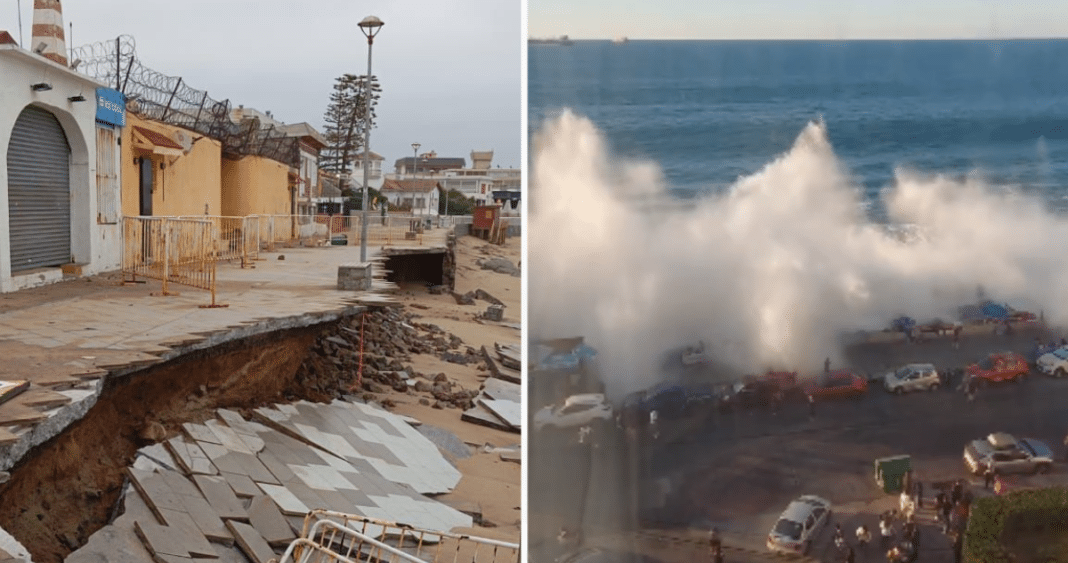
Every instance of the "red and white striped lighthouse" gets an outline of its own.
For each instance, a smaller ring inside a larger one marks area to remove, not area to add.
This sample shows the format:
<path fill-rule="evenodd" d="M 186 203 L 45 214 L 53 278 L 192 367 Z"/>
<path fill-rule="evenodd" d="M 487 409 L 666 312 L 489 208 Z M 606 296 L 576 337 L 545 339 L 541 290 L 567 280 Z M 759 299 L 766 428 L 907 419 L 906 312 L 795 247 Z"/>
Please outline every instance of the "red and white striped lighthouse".
<path fill-rule="evenodd" d="M 62 16 L 62 9 L 60 0 L 35 0 L 32 31 L 32 38 L 30 49 L 41 55 L 65 66 L 68 65 Z"/>

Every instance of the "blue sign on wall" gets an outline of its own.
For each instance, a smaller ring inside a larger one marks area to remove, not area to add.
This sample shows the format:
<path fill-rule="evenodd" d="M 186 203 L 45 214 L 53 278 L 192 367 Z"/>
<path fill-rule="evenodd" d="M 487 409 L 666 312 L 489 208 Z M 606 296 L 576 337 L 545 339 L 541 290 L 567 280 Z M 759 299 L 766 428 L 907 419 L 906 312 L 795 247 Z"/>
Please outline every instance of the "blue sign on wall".
<path fill-rule="evenodd" d="M 108 88 L 98 88 L 96 92 L 97 104 L 96 120 L 116 126 L 125 126 L 125 96 L 120 92 L 116 90 Z"/>

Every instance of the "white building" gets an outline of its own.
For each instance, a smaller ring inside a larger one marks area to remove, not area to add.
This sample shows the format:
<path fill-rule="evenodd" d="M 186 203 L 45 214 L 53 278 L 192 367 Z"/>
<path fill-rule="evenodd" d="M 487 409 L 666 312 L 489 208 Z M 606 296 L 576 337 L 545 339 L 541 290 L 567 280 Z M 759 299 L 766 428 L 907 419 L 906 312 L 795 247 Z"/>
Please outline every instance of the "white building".
<path fill-rule="evenodd" d="M 385 179 L 381 191 L 391 204 L 403 208 L 410 208 L 412 215 L 421 215 L 434 216 L 439 215 L 439 204 L 442 187 L 437 179 L 408 179 L 404 180 L 392 179 Z"/>
<path fill-rule="evenodd" d="M 0 193 L 0 291 L 7 292 L 62 280 L 65 269 L 69 275 L 89 275 L 121 267 L 120 171 L 119 128 L 125 124 L 125 102 L 122 95 L 54 60 L 20 48 L 6 32 L 0 32 Z"/>
<path fill-rule="evenodd" d="M 381 190 L 385 179 L 382 168 L 384 157 L 370 150 L 369 160 L 368 177 L 368 187 L 377 190 Z M 353 157 L 353 170 L 351 173 L 351 182 L 354 187 L 362 187 L 364 177 L 363 173 L 364 153 L 361 152 Z"/>
<path fill-rule="evenodd" d="M 313 214 L 315 207 L 313 202 L 314 196 L 322 191 L 319 185 L 319 163 L 320 151 L 327 146 L 326 140 L 316 129 L 306 122 L 277 126 L 277 129 L 288 137 L 297 139 L 299 150 L 299 167 L 291 167 L 291 172 L 296 178 L 295 183 L 298 214 Z"/>

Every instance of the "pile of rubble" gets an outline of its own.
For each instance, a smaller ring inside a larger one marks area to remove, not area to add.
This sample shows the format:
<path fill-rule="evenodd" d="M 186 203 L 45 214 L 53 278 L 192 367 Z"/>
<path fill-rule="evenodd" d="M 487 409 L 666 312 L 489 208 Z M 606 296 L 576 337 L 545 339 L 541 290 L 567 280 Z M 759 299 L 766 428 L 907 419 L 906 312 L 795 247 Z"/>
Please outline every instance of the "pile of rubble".
<path fill-rule="evenodd" d="M 322 400 L 342 397 L 347 392 L 363 391 L 368 394 L 382 394 L 388 390 L 415 395 L 426 394 L 419 402 L 439 408 L 470 409 L 478 392 L 460 388 L 443 373 L 425 374 L 415 372 L 408 363 L 414 354 L 429 354 L 451 363 L 476 366 L 480 370 L 485 368 L 484 356 L 476 349 L 464 345 L 462 340 L 437 326 L 416 321 L 414 316 L 400 308 L 387 307 L 374 309 L 361 316 L 350 318 L 333 325 L 321 334 L 297 374 L 297 384 L 323 394 Z M 382 405 L 392 407 L 391 401 L 383 398 Z M 362 351 L 364 362 L 361 375 L 360 356 Z M 370 395 L 367 400 L 375 399 Z"/>

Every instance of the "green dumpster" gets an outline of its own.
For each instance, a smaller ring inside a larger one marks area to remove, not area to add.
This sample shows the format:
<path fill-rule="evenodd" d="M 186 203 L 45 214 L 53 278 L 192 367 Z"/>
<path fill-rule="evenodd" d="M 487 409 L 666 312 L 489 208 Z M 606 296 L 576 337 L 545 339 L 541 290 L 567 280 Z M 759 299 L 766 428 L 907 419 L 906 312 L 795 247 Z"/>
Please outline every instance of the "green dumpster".
<path fill-rule="evenodd" d="M 886 494 L 897 494 L 903 492 L 904 478 L 907 472 L 911 471 L 911 456 L 907 455 L 894 456 L 876 459 L 874 463 L 875 469 L 875 478 L 877 483 L 883 490 Z"/>

